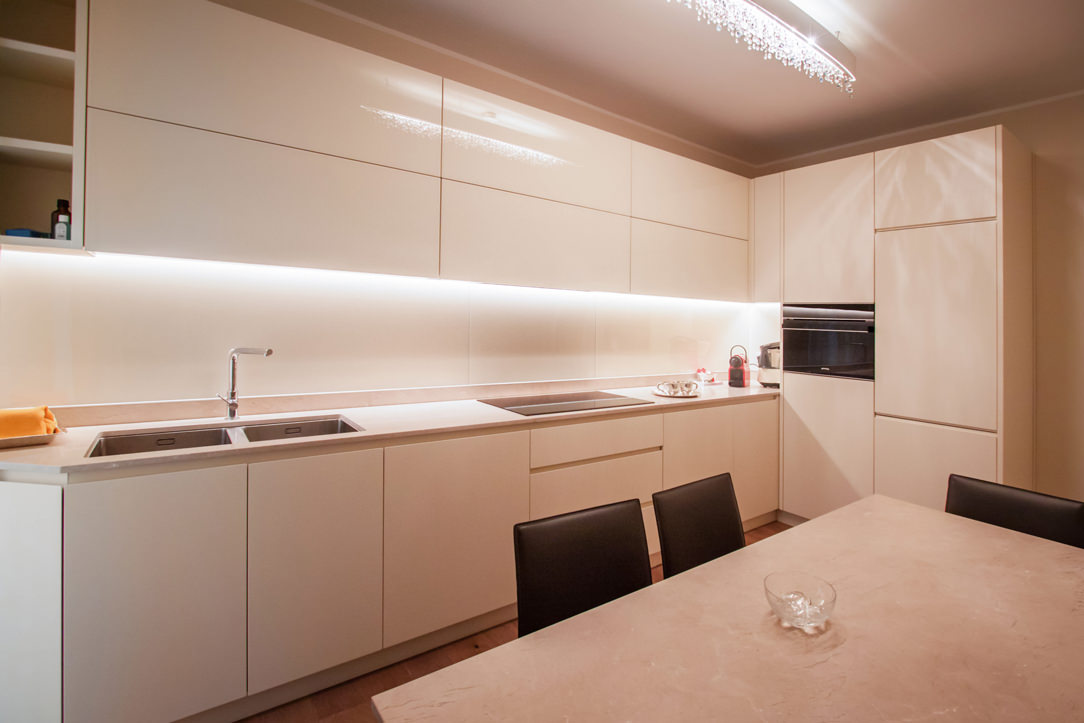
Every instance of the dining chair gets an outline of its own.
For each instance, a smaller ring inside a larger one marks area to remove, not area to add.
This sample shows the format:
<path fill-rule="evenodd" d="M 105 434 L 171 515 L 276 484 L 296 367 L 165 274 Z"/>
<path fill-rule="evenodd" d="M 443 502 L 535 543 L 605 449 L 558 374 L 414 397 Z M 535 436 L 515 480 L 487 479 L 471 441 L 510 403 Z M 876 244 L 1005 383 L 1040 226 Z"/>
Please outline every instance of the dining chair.
<path fill-rule="evenodd" d="M 610 601 L 651 584 L 650 562 L 640 502 L 634 499 L 516 524 L 513 529 L 518 603 L 518 633 L 520 637 Z"/>
<path fill-rule="evenodd" d="M 949 475 L 945 511 L 990 524 L 1074 546 L 1084 548 L 1084 503 L 1041 493 L 954 474 Z"/>
<path fill-rule="evenodd" d="M 654 509 L 659 532 L 663 574 L 667 578 L 743 547 L 745 543 L 742 523 L 732 479 L 728 472 L 652 494 Z"/>

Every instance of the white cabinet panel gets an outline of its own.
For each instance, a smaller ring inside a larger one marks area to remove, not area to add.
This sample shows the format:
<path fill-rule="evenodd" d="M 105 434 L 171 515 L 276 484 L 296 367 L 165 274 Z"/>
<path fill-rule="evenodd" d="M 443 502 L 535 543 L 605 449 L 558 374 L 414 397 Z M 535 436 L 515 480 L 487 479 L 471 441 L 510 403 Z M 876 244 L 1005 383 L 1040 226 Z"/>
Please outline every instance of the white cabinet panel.
<path fill-rule="evenodd" d="M 873 493 L 873 384 L 866 381 L 789 373 L 783 373 L 783 494 L 781 510 L 806 518 L 811 518 L 829 512 Z"/>
<path fill-rule="evenodd" d="M 608 460 L 568 466 L 531 474 L 530 484 L 531 488 L 530 508 L 531 520 L 638 497 L 641 503 L 650 503 L 652 493 L 662 490 L 662 451 L 654 451 L 620 457 Z"/>
<path fill-rule="evenodd" d="M 867 154 L 784 172 L 784 296 L 787 303 L 870 303 L 874 297 L 873 274 L 874 248 L 873 210 L 874 206 L 873 154 Z"/>
<path fill-rule="evenodd" d="M 738 301 L 748 301 L 748 242 L 739 239 L 643 220 L 631 219 L 631 292 L 641 294 Z"/>
<path fill-rule="evenodd" d="M 529 518 L 529 431 L 396 446 L 385 449 L 384 568 L 384 641 L 385 648 L 511 604 L 516 600 L 512 526 Z"/>
<path fill-rule="evenodd" d="M 632 147 L 631 186 L 631 216 L 748 240 L 748 224 L 750 181 L 746 178 L 684 157 L 642 144 L 633 142 Z"/>
<path fill-rule="evenodd" d="M 629 219 L 623 216 L 541 199 L 444 180 L 441 205 L 440 277 L 525 286 L 621 292 L 629 290 Z"/>
<path fill-rule="evenodd" d="M 444 127 L 442 176 L 447 178 L 623 214 L 629 214 L 629 190 L 630 144 L 629 140 L 541 110 L 450 81 L 444 81 Z"/>
<path fill-rule="evenodd" d="M 742 519 L 749 519 L 774 512 L 779 508 L 779 467 L 780 457 L 779 434 L 779 407 L 777 398 L 769 401 L 761 401 L 733 406 L 733 464 L 732 477 Z"/>
<path fill-rule="evenodd" d="M 876 225 L 877 229 L 995 217 L 997 213 L 997 127 L 992 127 L 876 152 Z"/>
<path fill-rule="evenodd" d="M 780 302 L 781 270 L 783 225 L 783 173 L 778 173 L 755 178 L 752 183 L 753 203 L 752 255 L 751 298 L 757 302 Z"/>
<path fill-rule="evenodd" d="M 997 222 L 989 221 L 877 233 L 876 402 L 876 413 L 990 430 L 997 429 Z"/>
<path fill-rule="evenodd" d="M 439 181 L 428 176 L 92 109 L 88 111 L 86 247 L 91 250 L 422 276 L 437 275 L 439 227 Z"/>
<path fill-rule="evenodd" d="M 940 510 L 945 508 L 948 478 L 950 474 L 958 474 L 990 481 L 996 481 L 997 455 L 997 436 L 990 433 L 878 416 L 875 421 L 875 492 Z"/>
<path fill-rule="evenodd" d="M 211 469 L 166 473 L 71 485 L 64 489 L 64 719 L 71 721 L 129 721 L 174 720 L 244 697 L 246 690 L 246 466 L 238 465 Z"/>
<path fill-rule="evenodd" d="M 89 105 L 97 107 L 435 175 L 440 170 L 441 78 L 343 45 L 206 1 L 180 2 L 174 0 L 95 0 L 90 4 Z M 247 210 L 253 205 L 238 198 L 237 205 Z"/>
<path fill-rule="evenodd" d="M 663 485 L 666 489 L 719 474 L 734 471 L 733 433 L 734 411 L 731 405 L 706 408 L 664 414 L 664 452 Z"/>
<path fill-rule="evenodd" d="M 254 694 L 379 650 L 382 642 L 382 584 L 383 450 L 377 449 L 256 463 L 249 465 L 248 590 L 248 694 Z"/>
<path fill-rule="evenodd" d="M 536 468 L 657 447 L 663 445 L 663 416 L 658 414 L 556 426 L 531 430 L 531 468 Z"/>

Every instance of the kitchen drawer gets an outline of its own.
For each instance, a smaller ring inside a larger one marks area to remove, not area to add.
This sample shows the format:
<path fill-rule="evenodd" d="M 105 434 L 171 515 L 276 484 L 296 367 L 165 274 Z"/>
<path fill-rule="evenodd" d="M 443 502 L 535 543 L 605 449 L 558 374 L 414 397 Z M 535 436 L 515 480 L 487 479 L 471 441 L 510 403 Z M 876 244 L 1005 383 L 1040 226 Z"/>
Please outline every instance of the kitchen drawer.
<path fill-rule="evenodd" d="M 573 424 L 531 430 L 531 469 L 659 447 L 663 444 L 663 415 L 650 415 L 611 420 Z"/>
<path fill-rule="evenodd" d="M 530 504 L 531 520 L 638 497 L 641 503 L 650 503 L 652 494 L 662 489 L 662 451 L 652 451 L 602 461 L 569 466 L 530 474 L 531 499 Z"/>

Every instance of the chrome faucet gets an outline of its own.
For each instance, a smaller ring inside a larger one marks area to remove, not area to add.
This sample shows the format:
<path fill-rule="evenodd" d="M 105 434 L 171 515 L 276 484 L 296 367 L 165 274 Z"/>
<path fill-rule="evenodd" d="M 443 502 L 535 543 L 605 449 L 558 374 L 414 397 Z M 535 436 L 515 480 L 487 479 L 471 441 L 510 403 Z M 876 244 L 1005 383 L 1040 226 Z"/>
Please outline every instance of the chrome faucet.
<path fill-rule="evenodd" d="M 265 357 L 270 356 L 274 351 L 270 348 L 259 348 L 241 347 L 230 349 L 229 354 L 228 389 L 228 397 L 217 395 L 221 399 L 228 404 L 227 419 L 235 419 L 237 415 L 238 404 L 237 389 L 237 371 L 239 355 L 244 354 L 261 355 Z"/>

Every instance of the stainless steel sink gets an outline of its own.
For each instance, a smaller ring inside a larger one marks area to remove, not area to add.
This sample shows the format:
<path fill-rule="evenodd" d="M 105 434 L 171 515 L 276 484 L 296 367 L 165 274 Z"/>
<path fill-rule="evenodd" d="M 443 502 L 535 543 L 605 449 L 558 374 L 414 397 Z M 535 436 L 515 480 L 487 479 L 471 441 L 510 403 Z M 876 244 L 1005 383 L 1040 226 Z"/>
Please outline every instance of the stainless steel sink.
<path fill-rule="evenodd" d="M 87 456 L 95 457 L 156 451 L 161 451 L 232 444 L 228 428 L 222 427 L 131 433 L 106 433 L 99 436 Z"/>
<path fill-rule="evenodd" d="M 343 417 L 337 416 L 332 418 L 302 419 L 292 420 L 270 423 L 263 423 L 241 426 L 241 430 L 248 441 L 257 442 L 324 435 L 330 435 L 359 432 L 364 429 L 354 425 Z"/>

